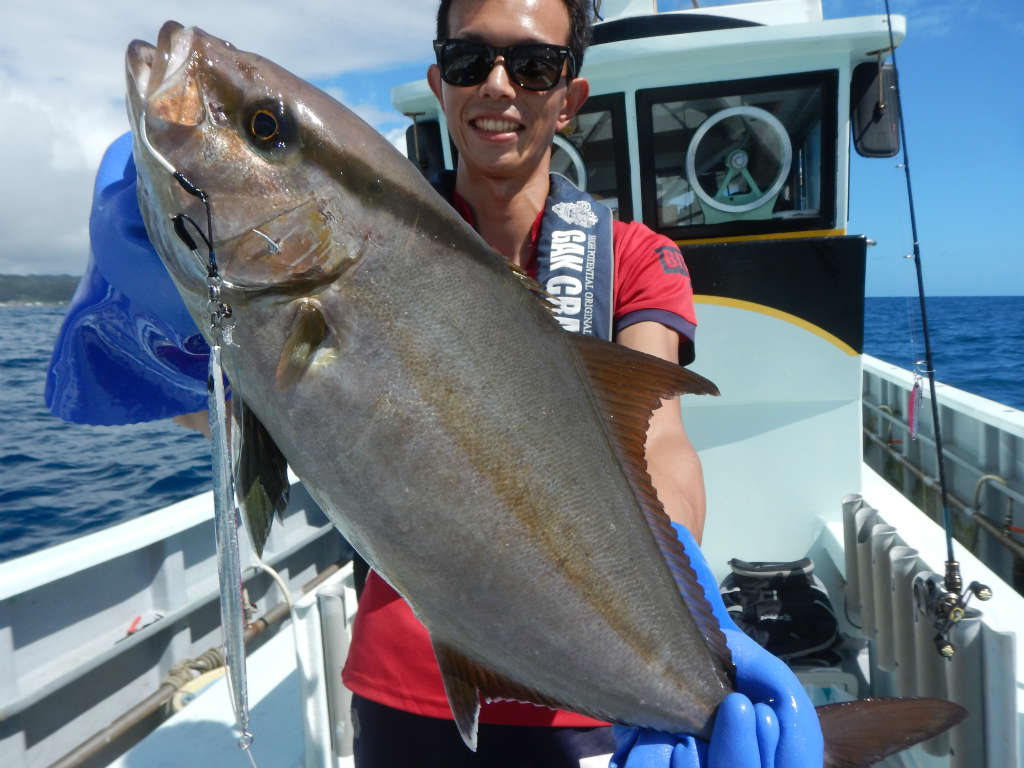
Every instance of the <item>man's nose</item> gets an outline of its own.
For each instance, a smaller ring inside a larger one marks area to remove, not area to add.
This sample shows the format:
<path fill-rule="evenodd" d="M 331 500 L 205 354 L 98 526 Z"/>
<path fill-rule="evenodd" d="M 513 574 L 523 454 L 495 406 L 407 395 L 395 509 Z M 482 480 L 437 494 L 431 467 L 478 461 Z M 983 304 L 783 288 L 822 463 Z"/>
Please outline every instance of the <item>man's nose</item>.
<path fill-rule="evenodd" d="M 507 70 L 504 56 L 497 56 L 487 77 L 481 87 L 481 94 L 494 98 L 514 98 L 516 94 L 515 89 Z"/>

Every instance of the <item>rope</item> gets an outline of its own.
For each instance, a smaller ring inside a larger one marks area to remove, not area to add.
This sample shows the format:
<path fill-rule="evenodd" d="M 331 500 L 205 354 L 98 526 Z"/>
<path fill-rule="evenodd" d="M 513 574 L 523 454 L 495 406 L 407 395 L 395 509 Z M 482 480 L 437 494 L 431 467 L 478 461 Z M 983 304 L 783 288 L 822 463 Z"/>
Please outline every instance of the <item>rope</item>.
<path fill-rule="evenodd" d="M 171 685 L 178 691 L 198 676 L 192 672 L 200 674 L 225 666 L 225 658 L 221 648 L 214 648 L 206 651 L 198 657 L 180 662 L 172 667 L 162 681 L 161 685 Z"/>

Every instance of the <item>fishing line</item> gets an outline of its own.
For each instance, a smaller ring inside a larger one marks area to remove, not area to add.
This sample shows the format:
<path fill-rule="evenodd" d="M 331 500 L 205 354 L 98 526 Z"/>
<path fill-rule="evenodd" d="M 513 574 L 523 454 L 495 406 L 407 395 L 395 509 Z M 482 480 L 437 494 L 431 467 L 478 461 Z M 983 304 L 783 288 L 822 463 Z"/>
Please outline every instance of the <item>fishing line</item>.
<path fill-rule="evenodd" d="M 931 400 L 931 408 L 938 469 L 938 475 L 947 552 L 944 585 L 947 594 L 943 596 L 938 617 L 954 615 L 958 612 L 961 618 L 970 594 L 979 595 L 980 590 L 988 588 L 973 582 L 969 588 L 965 598 L 959 564 L 954 558 L 952 527 L 947 483 L 944 465 L 944 455 L 938 402 L 936 394 L 934 367 L 928 328 L 920 246 L 912 188 L 904 112 L 901 108 L 898 121 L 902 146 L 902 163 L 907 189 L 913 247 L 913 257 L 916 274 L 922 334 L 925 356 L 925 368 L 923 372 L 927 376 Z M 889 0 L 885 0 L 885 8 L 893 75 L 893 87 L 896 97 L 900 99 L 899 80 L 895 44 Z M 882 77 L 880 69 L 878 76 Z"/>

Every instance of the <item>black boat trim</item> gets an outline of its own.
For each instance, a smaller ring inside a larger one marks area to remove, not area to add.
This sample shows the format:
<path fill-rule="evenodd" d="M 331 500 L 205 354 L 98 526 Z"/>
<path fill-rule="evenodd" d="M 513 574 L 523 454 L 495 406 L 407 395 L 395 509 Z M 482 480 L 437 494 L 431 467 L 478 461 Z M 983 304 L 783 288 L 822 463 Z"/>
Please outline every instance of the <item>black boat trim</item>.
<path fill-rule="evenodd" d="M 763 26 L 757 22 L 714 15 L 665 13 L 624 18 L 598 23 L 593 26 L 591 45 L 596 45 L 634 39 L 758 26 Z"/>
<path fill-rule="evenodd" d="M 855 354 L 863 353 L 864 295 L 866 264 L 866 239 L 862 236 L 769 240 L 682 245 L 683 253 L 690 274 L 695 297 L 712 297 L 716 299 L 763 306 L 792 316 L 818 328 L 841 342 Z"/>

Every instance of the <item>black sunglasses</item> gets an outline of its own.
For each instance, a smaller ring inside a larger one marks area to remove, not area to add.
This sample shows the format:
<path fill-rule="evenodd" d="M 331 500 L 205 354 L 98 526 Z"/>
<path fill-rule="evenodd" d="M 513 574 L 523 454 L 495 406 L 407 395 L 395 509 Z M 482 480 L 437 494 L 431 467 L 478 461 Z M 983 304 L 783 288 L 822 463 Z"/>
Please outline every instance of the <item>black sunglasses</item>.
<path fill-rule="evenodd" d="M 498 56 L 502 57 L 506 71 L 513 82 L 524 89 L 535 91 L 545 91 L 555 86 L 561 79 L 563 66 L 568 58 L 568 75 L 570 79 L 576 75 L 576 63 L 568 47 L 541 43 L 531 43 L 500 47 L 491 46 L 480 42 L 460 39 L 434 40 L 435 53 L 442 79 L 448 84 L 461 87 L 476 85 L 485 81 L 492 70 Z"/>

